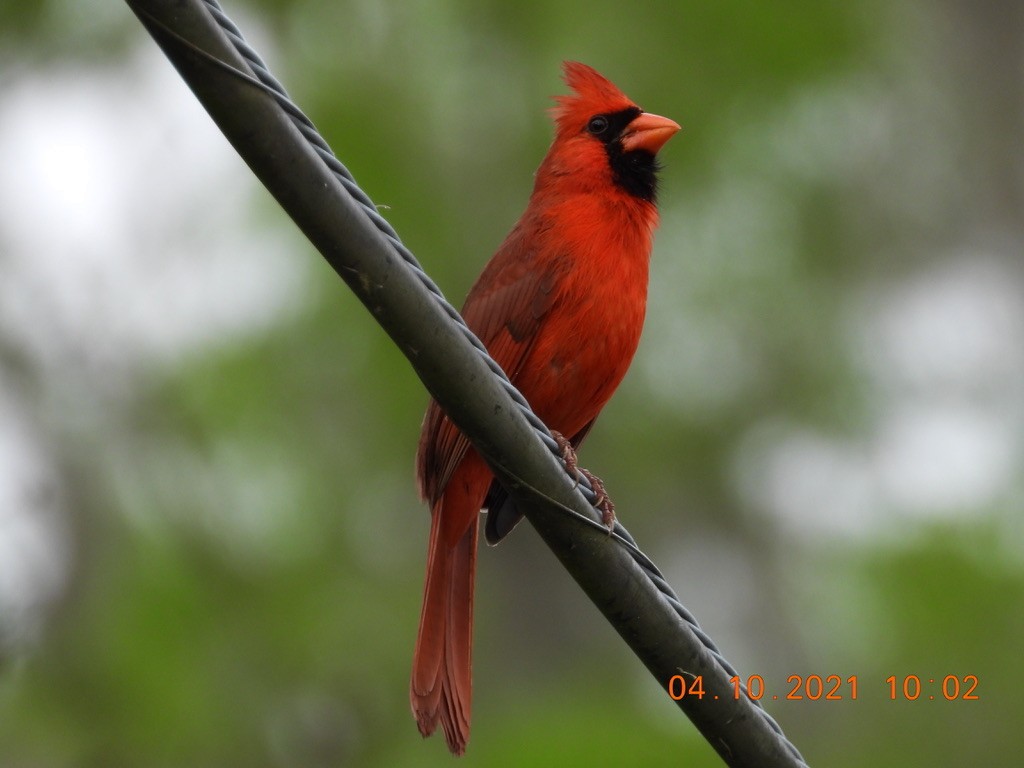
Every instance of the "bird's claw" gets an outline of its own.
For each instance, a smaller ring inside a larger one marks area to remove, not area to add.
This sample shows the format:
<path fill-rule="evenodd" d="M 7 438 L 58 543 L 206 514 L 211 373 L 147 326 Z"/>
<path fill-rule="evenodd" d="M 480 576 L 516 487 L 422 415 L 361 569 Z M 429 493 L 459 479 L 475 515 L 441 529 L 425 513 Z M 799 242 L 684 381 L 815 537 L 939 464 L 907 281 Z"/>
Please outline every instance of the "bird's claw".
<path fill-rule="evenodd" d="M 578 487 L 582 475 L 578 467 L 578 460 L 574 449 L 570 441 L 565 438 L 563 434 L 555 430 L 551 430 L 551 434 L 555 441 L 559 449 L 561 458 L 565 466 L 566 471 L 575 481 L 574 489 Z"/>
<path fill-rule="evenodd" d="M 602 523 L 608 530 L 610 534 L 614 528 L 616 519 L 615 514 L 615 505 L 606 491 L 604 483 L 601 479 L 586 469 L 579 469 L 578 472 L 587 478 L 595 494 L 595 499 L 594 506 L 602 512 Z"/>
<path fill-rule="evenodd" d="M 572 444 L 559 431 L 551 430 L 551 434 L 559 448 L 567 472 L 575 481 L 574 488 L 578 488 L 581 478 L 585 477 L 589 482 L 595 496 L 594 506 L 602 512 L 602 522 L 611 534 L 615 524 L 615 506 L 607 492 L 603 481 L 598 477 L 586 469 L 578 467 L 578 460 Z"/>

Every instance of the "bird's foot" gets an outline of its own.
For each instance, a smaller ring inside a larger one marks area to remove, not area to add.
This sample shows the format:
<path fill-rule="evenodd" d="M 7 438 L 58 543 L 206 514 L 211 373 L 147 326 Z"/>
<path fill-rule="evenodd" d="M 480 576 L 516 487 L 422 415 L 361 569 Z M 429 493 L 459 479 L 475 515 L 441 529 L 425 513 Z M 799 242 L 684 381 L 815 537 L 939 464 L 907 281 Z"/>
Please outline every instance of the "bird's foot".
<path fill-rule="evenodd" d="M 586 478 L 595 494 L 594 506 L 602 512 L 602 523 L 608 528 L 609 534 L 613 530 L 615 522 L 615 506 L 607 492 L 603 481 L 598 477 L 586 469 L 578 467 L 578 460 L 572 444 L 559 432 L 551 429 L 551 435 L 555 440 L 561 453 L 561 457 L 565 465 L 566 471 L 575 480 L 575 487 L 578 487 L 582 477 Z"/>

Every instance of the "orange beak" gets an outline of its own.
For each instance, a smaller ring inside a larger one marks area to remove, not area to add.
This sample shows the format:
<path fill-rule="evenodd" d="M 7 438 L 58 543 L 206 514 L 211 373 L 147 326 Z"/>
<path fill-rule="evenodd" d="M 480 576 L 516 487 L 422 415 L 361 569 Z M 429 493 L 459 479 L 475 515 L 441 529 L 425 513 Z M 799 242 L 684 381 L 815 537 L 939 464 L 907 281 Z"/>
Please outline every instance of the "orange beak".
<path fill-rule="evenodd" d="M 668 118 L 649 113 L 642 113 L 628 124 L 621 140 L 622 150 L 629 151 L 641 149 L 656 154 L 660 149 L 681 127 L 674 121 Z"/>

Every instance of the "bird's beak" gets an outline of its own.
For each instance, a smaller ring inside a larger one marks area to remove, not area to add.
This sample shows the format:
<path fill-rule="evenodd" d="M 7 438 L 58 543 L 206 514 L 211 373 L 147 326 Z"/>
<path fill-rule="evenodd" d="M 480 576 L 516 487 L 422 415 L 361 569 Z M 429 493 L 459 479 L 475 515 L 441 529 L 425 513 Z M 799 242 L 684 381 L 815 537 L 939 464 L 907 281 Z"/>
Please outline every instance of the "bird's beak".
<path fill-rule="evenodd" d="M 674 121 L 668 118 L 649 113 L 642 113 L 627 125 L 621 139 L 623 150 L 628 151 L 643 149 L 655 155 L 660 149 L 681 127 Z"/>

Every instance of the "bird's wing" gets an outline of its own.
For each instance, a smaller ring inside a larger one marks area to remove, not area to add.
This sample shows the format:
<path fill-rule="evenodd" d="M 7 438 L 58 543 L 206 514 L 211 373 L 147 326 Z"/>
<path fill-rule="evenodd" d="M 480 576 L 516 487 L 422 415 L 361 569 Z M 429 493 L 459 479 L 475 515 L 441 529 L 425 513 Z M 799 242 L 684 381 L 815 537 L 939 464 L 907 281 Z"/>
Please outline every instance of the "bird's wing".
<path fill-rule="evenodd" d="M 544 319 L 556 301 L 558 284 L 568 267 L 567 260 L 560 258 L 540 259 L 524 245 L 524 239 L 515 230 L 488 265 L 470 292 L 462 313 L 467 323 L 514 384 Z M 469 446 L 469 442 L 432 399 L 426 413 L 417 456 L 417 470 L 421 496 L 432 501 L 440 496 Z"/>

